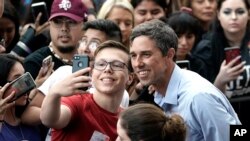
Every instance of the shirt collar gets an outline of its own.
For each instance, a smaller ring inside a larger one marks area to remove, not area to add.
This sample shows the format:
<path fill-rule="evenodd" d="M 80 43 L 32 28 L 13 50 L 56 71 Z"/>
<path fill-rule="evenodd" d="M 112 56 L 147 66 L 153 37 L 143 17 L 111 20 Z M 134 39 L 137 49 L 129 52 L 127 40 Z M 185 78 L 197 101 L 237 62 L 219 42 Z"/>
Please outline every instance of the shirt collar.
<path fill-rule="evenodd" d="M 181 75 L 182 77 L 180 66 L 179 68 L 176 64 L 175 66 L 168 85 L 167 87 L 167 90 L 164 97 L 158 92 L 156 90 L 155 95 L 155 102 L 159 104 L 161 107 L 165 102 L 166 104 L 177 105 L 178 103 L 178 93 L 179 87 L 181 80 Z"/>

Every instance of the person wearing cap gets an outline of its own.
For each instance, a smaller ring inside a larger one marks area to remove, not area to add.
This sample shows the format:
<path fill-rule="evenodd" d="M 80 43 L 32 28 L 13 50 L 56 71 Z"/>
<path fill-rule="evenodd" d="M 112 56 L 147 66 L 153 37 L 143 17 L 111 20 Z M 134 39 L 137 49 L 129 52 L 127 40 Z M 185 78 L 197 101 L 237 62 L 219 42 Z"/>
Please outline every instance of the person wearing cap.
<path fill-rule="evenodd" d="M 29 55 L 24 61 L 25 72 L 26 71 L 30 72 L 34 79 L 36 78 L 41 67 L 43 59 L 50 55 L 51 55 L 54 63 L 54 71 L 61 66 L 69 64 L 70 66 L 72 63 L 72 59 L 73 55 L 77 52 L 77 48 L 78 42 L 81 38 L 83 34 L 82 28 L 86 15 L 86 9 L 81 0 L 54 0 L 51 7 L 51 14 L 49 20 L 49 26 L 50 30 L 51 42 L 48 46 L 42 48 Z"/>

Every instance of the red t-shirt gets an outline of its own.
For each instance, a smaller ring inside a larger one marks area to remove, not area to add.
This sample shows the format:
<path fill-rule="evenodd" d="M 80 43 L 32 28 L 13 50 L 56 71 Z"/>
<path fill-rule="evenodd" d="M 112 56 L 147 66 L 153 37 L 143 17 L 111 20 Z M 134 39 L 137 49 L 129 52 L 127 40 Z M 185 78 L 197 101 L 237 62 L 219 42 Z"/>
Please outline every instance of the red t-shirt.
<path fill-rule="evenodd" d="M 99 133 L 104 134 L 105 137 L 107 137 L 105 141 L 106 141 L 108 137 L 110 141 L 114 141 L 117 137 L 116 126 L 118 119 L 118 114 L 120 113 L 112 113 L 103 109 L 95 103 L 94 99 L 92 94 L 83 94 L 81 95 L 74 95 L 70 97 L 68 97 L 62 98 L 62 104 L 65 105 L 70 108 L 72 115 L 71 121 L 70 122 L 67 127 L 63 128 L 64 129 L 56 130 L 57 129 L 52 130 L 52 141 L 90 141 L 91 137 L 92 137 L 94 132 L 96 137 L 96 132 Z"/>

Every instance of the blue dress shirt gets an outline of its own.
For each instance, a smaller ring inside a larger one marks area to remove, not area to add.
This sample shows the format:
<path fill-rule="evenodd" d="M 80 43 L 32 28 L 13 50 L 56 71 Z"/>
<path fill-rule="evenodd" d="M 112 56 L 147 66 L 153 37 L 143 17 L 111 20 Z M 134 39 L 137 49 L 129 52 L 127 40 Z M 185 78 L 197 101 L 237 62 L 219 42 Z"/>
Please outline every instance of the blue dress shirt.
<path fill-rule="evenodd" d="M 155 102 L 162 107 L 167 114 L 177 114 L 181 115 L 184 119 L 188 129 L 187 141 L 229 141 L 230 134 L 229 133 L 230 125 L 241 124 L 241 123 L 236 113 L 231 105 L 225 95 L 212 84 L 208 81 L 196 73 L 188 70 L 180 69 L 176 64 L 174 70 L 172 74 L 165 94 L 155 93 Z"/>

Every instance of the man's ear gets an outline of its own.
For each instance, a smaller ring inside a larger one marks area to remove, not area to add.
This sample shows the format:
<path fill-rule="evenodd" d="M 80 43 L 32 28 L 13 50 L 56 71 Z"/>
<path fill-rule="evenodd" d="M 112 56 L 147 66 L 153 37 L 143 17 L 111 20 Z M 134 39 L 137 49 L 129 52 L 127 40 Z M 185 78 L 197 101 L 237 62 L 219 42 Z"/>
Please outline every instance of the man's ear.
<path fill-rule="evenodd" d="M 131 85 L 131 84 L 133 81 L 135 77 L 134 75 L 136 74 L 133 73 L 129 73 L 129 77 L 127 83 L 126 82 L 127 86 Z"/>
<path fill-rule="evenodd" d="M 167 53 L 167 58 L 169 58 L 173 60 L 173 59 L 175 56 L 175 49 L 173 48 L 169 48 L 168 52 Z"/>

